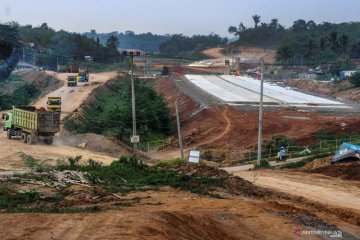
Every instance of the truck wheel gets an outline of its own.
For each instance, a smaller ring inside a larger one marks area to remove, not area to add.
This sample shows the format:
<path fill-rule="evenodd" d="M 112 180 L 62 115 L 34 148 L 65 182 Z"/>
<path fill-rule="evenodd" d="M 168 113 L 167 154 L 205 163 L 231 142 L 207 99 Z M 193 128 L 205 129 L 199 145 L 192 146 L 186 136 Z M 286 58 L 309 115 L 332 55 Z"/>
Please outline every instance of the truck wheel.
<path fill-rule="evenodd" d="M 22 132 L 21 135 L 21 142 L 26 143 L 27 141 L 27 134 L 24 132 Z"/>
<path fill-rule="evenodd" d="M 28 144 L 30 145 L 35 143 L 35 137 L 30 134 L 28 134 L 26 138 Z"/>
<path fill-rule="evenodd" d="M 8 129 L 7 132 L 7 138 L 10 139 L 11 139 L 11 129 Z"/>

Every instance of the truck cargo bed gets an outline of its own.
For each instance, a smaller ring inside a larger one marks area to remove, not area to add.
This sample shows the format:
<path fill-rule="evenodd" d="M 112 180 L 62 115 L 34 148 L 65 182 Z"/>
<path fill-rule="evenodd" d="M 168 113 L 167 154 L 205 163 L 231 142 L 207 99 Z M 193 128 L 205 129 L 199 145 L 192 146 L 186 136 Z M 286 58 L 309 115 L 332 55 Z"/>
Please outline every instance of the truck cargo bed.
<path fill-rule="evenodd" d="M 29 132 L 46 133 L 55 133 L 60 131 L 60 112 L 52 112 L 46 111 L 36 110 L 36 108 L 30 107 L 13 107 L 13 121 L 15 126 Z"/>

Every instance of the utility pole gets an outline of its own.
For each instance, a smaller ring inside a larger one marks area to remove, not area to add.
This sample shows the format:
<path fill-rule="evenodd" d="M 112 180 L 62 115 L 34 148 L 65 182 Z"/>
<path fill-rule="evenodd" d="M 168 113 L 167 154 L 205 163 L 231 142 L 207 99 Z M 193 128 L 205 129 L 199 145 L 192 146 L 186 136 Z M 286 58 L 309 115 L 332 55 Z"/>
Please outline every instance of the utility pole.
<path fill-rule="evenodd" d="M 259 165 L 262 159 L 262 136 L 263 118 L 263 85 L 264 65 L 264 61 L 265 60 L 261 59 L 261 77 L 260 96 L 260 100 L 259 113 L 259 117 L 258 136 L 258 146 L 257 161 Z"/>
<path fill-rule="evenodd" d="M 147 73 L 146 75 L 147 69 L 147 54 L 145 54 L 144 57 L 144 75 L 146 78 Z"/>
<path fill-rule="evenodd" d="M 135 89 L 133 71 L 133 60 L 134 56 L 132 54 L 131 59 L 131 84 L 132 102 L 132 113 L 133 131 L 133 136 L 137 136 L 136 121 L 135 101 Z M 133 146 L 134 150 L 137 150 L 137 142 L 133 142 Z"/>
<path fill-rule="evenodd" d="M 182 158 L 184 158 L 183 144 L 182 140 L 181 129 L 180 122 L 179 111 L 178 100 L 175 101 L 176 116 L 177 122 L 177 126 L 179 142 L 181 157 Z"/>

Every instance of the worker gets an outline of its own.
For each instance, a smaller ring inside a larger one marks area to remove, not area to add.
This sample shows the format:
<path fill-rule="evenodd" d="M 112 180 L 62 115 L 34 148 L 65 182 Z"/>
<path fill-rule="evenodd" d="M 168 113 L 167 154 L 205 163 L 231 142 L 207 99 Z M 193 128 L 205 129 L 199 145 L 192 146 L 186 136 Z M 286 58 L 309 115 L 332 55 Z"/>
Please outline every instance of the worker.
<path fill-rule="evenodd" d="M 280 160 L 282 160 L 282 158 L 286 153 L 286 149 L 283 147 L 281 147 L 279 152 L 278 153 L 276 158 Z"/>

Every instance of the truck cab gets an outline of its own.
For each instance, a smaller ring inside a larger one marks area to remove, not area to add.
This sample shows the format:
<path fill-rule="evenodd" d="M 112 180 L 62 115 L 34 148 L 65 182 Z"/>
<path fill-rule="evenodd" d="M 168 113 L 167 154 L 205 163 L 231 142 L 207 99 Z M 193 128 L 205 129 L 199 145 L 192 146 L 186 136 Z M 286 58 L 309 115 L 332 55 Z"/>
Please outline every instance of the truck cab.
<path fill-rule="evenodd" d="M 50 111 L 62 112 L 61 111 L 61 97 L 48 97 L 47 105 L 47 109 Z"/>
<path fill-rule="evenodd" d="M 5 120 L 5 124 L 3 130 L 6 131 L 7 131 L 7 130 L 12 128 L 12 114 L 13 113 L 9 112 L 7 113 L 6 113 L 2 115 L 2 119 Z"/>
<path fill-rule="evenodd" d="M 67 79 L 67 86 L 77 86 L 77 79 L 78 81 L 77 76 L 68 76 Z"/>

